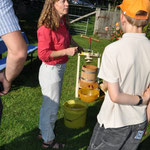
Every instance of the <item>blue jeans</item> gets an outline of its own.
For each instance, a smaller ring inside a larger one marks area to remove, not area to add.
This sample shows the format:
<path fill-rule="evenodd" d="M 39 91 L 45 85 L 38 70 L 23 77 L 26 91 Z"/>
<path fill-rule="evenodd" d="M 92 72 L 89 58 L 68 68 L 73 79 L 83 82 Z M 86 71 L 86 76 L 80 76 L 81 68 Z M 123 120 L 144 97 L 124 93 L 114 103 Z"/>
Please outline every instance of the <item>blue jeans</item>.
<path fill-rule="evenodd" d="M 2 113 L 3 107 L 2 102 L 0 97 L 0 122 L 1 124 Z"/>
<path fill-rule="evenodd" d="M 63 79 L 65 69 L 66 65 L 65 64 L 53 65 L 47 65 L 44 63 L 42 63 L 39 73 L 39 80 L 43 97 L 43 102 L 40 110 L 39 129 L 41 130 L 42 138 L 45 141 L 43 142 L 48 142 L 54 140 L 55 138 L 54 130 L 56 119 L 57 121 L 57 115 L 59 104 L 61 94 L 61 90 Z"/>
<path fill-rule="evenodd" d="M 87 150 L 137 150 L 138 147 L 141 141 L 143 135 L 146 129 L 147 125 L 147 121 L 144 122 L 140 124 L 128 126 L 123 127 L 119 128 L 109 128 L 105 129 L 104 126 L 100 126 L 99 123 L 96 124 L 94 129 L 93 134 L 91 139 L 90 144 Z"/>

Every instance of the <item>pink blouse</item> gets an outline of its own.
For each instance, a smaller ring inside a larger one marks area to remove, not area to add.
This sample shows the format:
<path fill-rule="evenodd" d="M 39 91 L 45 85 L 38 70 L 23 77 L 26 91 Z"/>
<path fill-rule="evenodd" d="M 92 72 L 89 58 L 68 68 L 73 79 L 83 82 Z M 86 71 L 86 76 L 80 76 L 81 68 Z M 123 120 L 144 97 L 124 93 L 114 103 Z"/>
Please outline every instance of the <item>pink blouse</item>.
<path fill-rule="evenodd" d="M 50 57 L 50 55 L 52 52 L 53 51 L 58 51 L 70 47 L 71 36 L 70 35 L 65 25 L 61 24 L 58 30 L 56 31 L 51 30 L 50 28 L 46 28 L 44 25 L 38 28 L 40 29 L 37 30 L 38 46 L 38 56 L 41 61 L 44 62 L 49 65 L 62 64 L 66 63 L 68 60 L 68 56 L 57 57 L 57 58 Z"/>

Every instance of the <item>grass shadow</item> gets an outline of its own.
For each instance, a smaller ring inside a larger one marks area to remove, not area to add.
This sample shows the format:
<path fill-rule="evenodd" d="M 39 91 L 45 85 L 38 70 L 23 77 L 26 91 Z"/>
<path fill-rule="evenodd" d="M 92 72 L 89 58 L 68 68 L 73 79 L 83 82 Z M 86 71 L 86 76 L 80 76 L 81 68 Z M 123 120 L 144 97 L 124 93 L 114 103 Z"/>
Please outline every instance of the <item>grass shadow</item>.
<path fill-rule="evenodd" d="M 37 87 L 39 85 L 38 78 L 38 74 L 41 63 L 41 61 L 38 58 L 34 59 L 31 63 L 29 59 L 27 63 L 24 67 L 24 68 L 20 74 L 14 81 L 12 85 L 12 89 L 10 90 L 16 90 L 20 88 L 21 86 L 28 87 Z"/>
<path fill-rule="evenodd" d="M 149 150 L 150 148 L 150 136 L 149 136 L 144 140 L 142 141 L 138 149 L 139 150 Z"/>
<path fill-rule="evenodd" d="M 56 131 L 56 140 L 66 144 L 64 150 L 83 150 L 87 149 L 91 136 L 91 134 L 95 125 L 96 121 L 96 117 L 99 110 L 100 103 L 96 103 L 95 105 L 89 107 L 87 113 L 87 119 L 86 124 L 84 128 L 76 129 L 67 128 L 64 124 L 64 118 L 61 118 L 57 120 L 55 131 Z M 39 130 L 38 128 L 34 128 L 34 129 L 28 132 L 24 133 L 20 136 L 17 137 L 11 141 L 11 142 L 1 146 L 0 149 L 1 150 L 42 150 L 41 146 L 42 142 L 37 137 Z"/>

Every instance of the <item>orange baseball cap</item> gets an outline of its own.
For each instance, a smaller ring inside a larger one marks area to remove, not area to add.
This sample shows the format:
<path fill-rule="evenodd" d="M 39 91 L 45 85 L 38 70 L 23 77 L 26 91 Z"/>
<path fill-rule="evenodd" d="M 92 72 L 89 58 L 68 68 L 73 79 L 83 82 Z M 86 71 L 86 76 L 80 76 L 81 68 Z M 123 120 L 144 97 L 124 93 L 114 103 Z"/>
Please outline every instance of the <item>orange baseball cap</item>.
<path fill-rule="evenodd" d="M 148 19 L 148 18 L 150 14 L 150 0 L 123 0 L 122 4 L 118 5 L 118 7 L 120 7 L 123 12 L 123 13 L 132 18 L 139 19 Z M 137 12 L 141 10 L 147 12 L 147 16 L 142 16 L 136 15 Z"/>

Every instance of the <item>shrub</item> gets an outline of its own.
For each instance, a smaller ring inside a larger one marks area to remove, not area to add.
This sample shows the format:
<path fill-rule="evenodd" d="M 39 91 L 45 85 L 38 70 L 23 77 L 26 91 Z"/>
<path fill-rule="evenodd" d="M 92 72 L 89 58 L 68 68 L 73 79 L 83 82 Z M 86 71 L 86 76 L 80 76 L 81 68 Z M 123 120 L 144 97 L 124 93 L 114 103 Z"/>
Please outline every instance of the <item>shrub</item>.
<path fill-rule="evenodd" d="M 115 27 L 114 27 L 110 25 L 111 26 L 106 26 L 105 29 L 106 32 L 110 35 L 111 41 L 115 41 L 121 38 L 123 34 L 123 31 L 121 30 L 120 23 L 118 22 L 116 22 Z"/>
<path fill-rule="evenodd" d="M 113 27 L 110 25 L 111 26 L 106 26 L 105 29 L 106 32 L 110 35 L 111 41 L 115 41 L 121 38 L 123 34 L 123 31 L 122 31 L 119 23 L 117 22 L 115 25 L 115 27 Z M 148 25 L 144 27 L 143 32 L 146 33 L 146 36 L 149 40 L 150 38 L 150 22 Z"/>
<path fill-rule="evenodd" d="M 148 39 L 150 39 L 150 22 L 148 25 L 144 27 L 143 32 L 145 32 Z"/>

